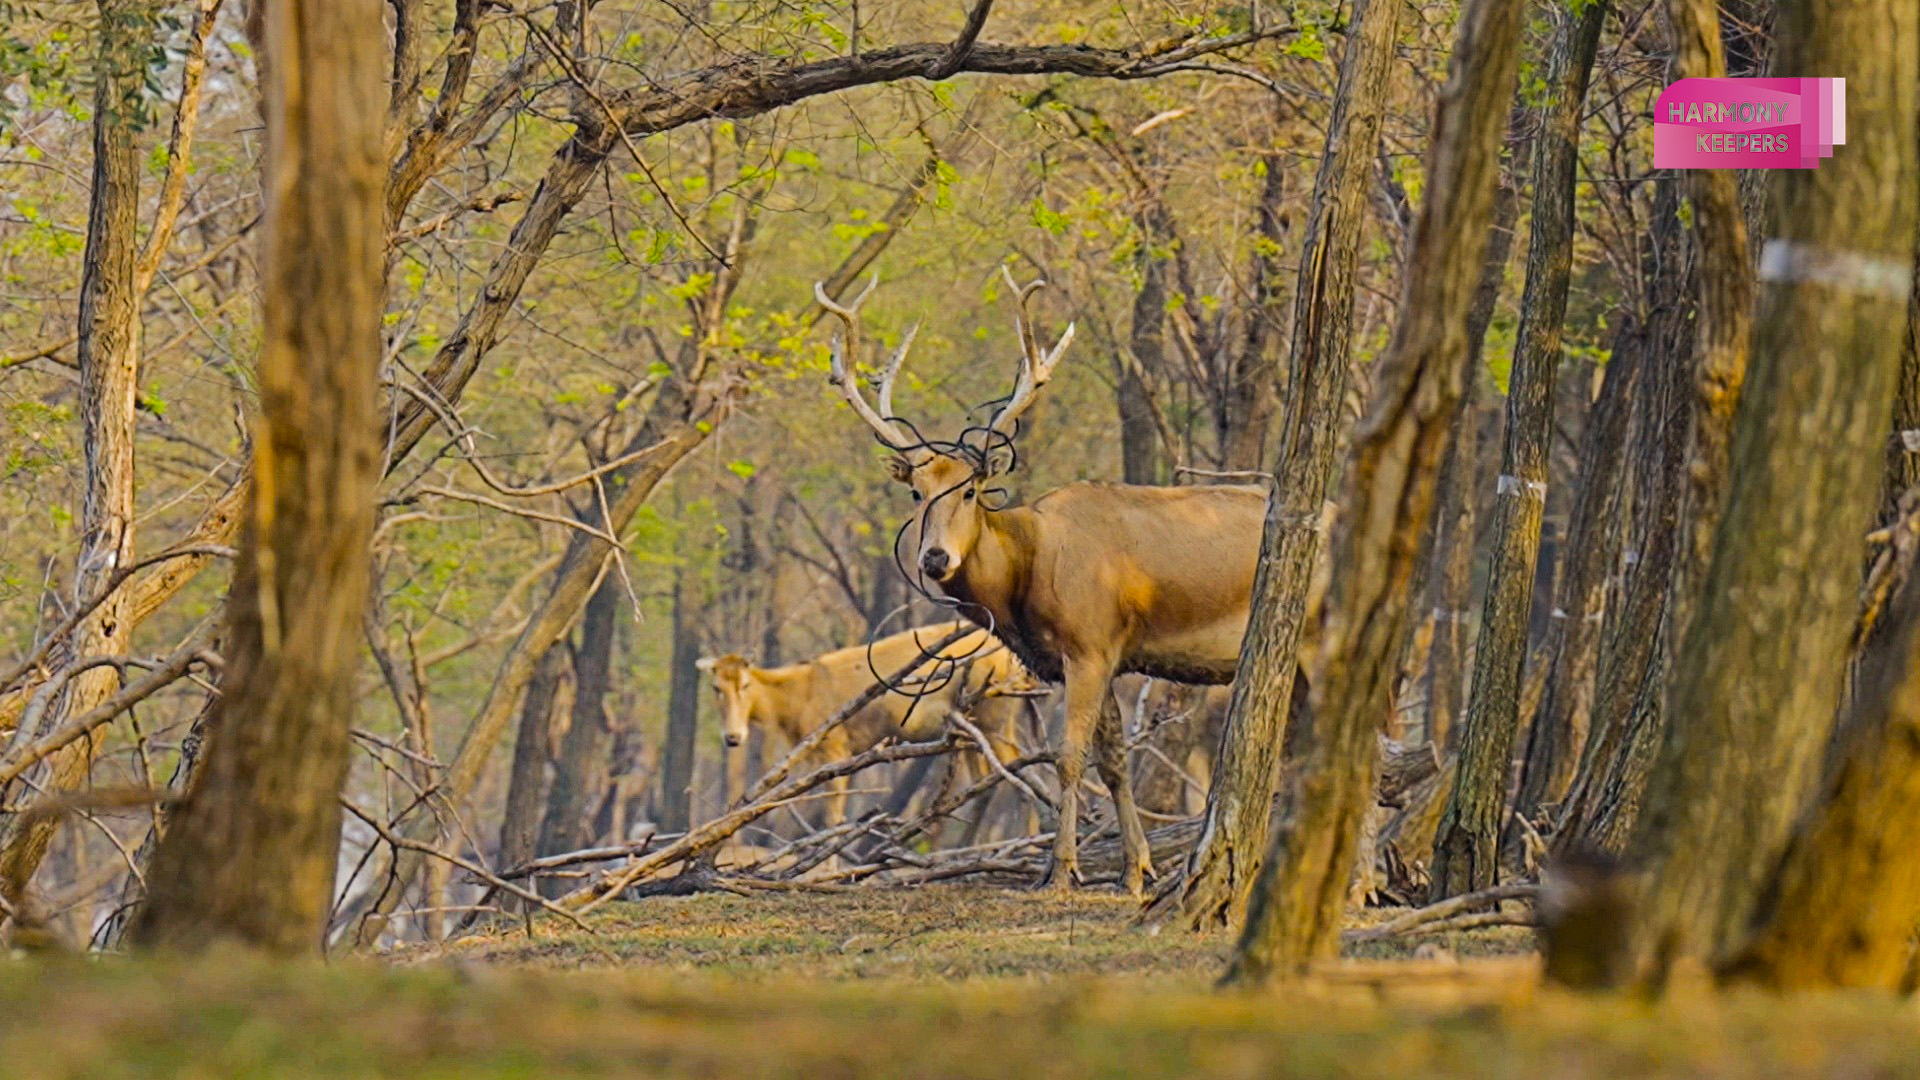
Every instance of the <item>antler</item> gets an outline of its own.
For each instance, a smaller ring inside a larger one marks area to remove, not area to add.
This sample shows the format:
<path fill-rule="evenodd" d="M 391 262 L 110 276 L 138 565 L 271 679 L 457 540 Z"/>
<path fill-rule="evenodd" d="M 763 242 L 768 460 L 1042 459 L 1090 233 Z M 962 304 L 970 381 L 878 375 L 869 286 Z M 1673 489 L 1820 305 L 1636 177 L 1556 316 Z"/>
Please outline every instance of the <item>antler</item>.
<path fill-rule="evenodd" d="M 869 405 L 860 390 L 850 357 L 858 355 L 860 343 L 858 310 L 878 285 L 878 276 L 875 272 L 866 287 L 849 304 L 843 305 L 829 298 L 823 282 L 814 283 L 814 296 L 823 309 L 841 320 L 845 332 L 834 334 L 831 346 L 831 378 L 857 415 L 875 431 L 883 445 L 899 452 L 916 442 L 892 422 L 892 393 L 895 380 L 917 333 L 918 323 L 911 327 L 883 367 L 877 395 L 878 411 Z"/>
<path fill-rule="evenodd" d="M 1006 404 L 996 413 L 990 425 L 993 432 L 1011 438 L 1014 433 L 1014 425 L 1031 404 L 1037 391 L 1046 383 L 1075 333 L 1075 326 L 1071 322 L 1051 350 L 1042 354 L 1026 307 L 1031 295 L 1046 285 L 1045 279 L 1037 279 L 1022 287 L 1016 284 L 1007 266 L 1003 263 L 1001 267 L 1003 277 L 1016 298 L 1016 328 L 1022 351 L 1021 365 L 1014 389 Z"/>

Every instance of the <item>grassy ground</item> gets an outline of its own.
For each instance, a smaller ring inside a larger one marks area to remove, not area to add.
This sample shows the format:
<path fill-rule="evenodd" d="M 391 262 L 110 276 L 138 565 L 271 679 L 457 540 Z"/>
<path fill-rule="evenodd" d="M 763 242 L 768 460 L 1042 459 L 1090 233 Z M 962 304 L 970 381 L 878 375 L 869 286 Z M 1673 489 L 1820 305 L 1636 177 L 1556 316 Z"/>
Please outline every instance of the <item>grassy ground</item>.
<path fill-rule="evenodd" d="M 1211 991 L 1226 942 L 1133 930 L 1130 904 L 1097 895 L 1064 903 L 1011 892 L 934 889 L 849 896 L 705 896 L 624 906 L 596 919 L 592 937 L 541 922 L 443 948 L 319 965 L 268 965 L 239 954 L 188 961 L 25 958 L 0 967 L 0 1077 L 297 1076 L 549 1077 L 615 1073 L 703 1077 L 977 1077 L 1090 1075 L 1623 1077 L 1632 1076 L 1920 1076 L 1920 1017 L 1910 1005 L 1870 998 L 1682 995 L 1659 1005 L 1573 997 L 1539 989 L 1523 931 L 1495 932 L 1443 943 L 1461 960 L 1353 960 L 1309 984 L 1256 995 Z"/>

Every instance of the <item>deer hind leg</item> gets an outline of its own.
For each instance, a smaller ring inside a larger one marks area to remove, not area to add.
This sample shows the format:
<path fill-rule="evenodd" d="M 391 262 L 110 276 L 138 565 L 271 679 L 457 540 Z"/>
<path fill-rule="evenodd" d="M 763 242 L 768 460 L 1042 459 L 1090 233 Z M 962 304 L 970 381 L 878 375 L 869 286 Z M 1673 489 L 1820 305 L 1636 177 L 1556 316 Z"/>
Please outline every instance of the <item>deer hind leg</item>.
<path fill-rule="evenodd" d="M 1150 851 L 1134 798 L 1127 761 L 1126 739 L 1117 703 L 1109 690 L 1103 697 L 1096 737 L 1098 771 L 1114 802 L 1123 841 L 1123 887 L 1136 898 L 1143 896 L 1145 879 L 1153 874 Z"/>

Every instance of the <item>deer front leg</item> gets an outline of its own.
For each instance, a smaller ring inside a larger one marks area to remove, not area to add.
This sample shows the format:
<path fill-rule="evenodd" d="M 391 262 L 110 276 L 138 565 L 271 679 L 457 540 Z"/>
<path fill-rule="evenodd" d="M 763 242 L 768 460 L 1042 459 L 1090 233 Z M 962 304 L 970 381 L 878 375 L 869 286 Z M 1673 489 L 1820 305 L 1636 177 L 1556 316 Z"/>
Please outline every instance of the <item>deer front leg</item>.
<path fill-rule="evenodd" d="M 825 827 L 837 826 L 845 822 L 850 786 L 850 777 L 843 775 L 828 781 L 830 795 L 827 801 Z M 824 760 L 837 762 L 851 756 L 851 747 L 843 732 L 837 729 L 828 735 L 822 746 Z"/>
<path fill-rule="evenodd" d="M 1079 788 L 1083 778 L 1088 752 L 1099 727 L 1102 704 L 1107 695 L 1114 665 L 1106 660 L 1092 661 L 1069 658 L 1065 666 L 1067 706 L 1063 737 L 1056 764 L 1061 787 L 1058 824 L 1054 846 L 1054 858 L 1049 879 L 1053 891 L 1068 891 L 1077 872 L 1077 831 Z"/>
<path fill-rule="evenodd" d="M 1098 771 L 1114 802 L 1123 842 L 1123 886 L 1135 899 L 1143 896 L 1145 878 L 1153 874 L 1150 852 L 1132 790 L 1127 758 L 1125 734 L 1117 704 L 1109 689 L 1104 695 L 1096 737 Z"/>

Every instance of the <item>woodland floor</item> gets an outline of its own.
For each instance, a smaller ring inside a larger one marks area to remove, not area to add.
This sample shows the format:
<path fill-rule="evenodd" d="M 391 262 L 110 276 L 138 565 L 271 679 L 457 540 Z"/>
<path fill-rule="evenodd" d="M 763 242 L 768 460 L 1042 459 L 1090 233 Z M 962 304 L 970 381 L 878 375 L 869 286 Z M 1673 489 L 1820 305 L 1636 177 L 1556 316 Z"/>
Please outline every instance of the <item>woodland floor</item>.
<path fill-rule="evenodd" d="M 1662 1003 L 1585 998 L 1540 988 L 1527 930 L 1443 935 L 1441 959 L 1409 957 L 1422 938 L 1354 956 L 1308 983 L 1261 994 L 1212 992 L 1228 941 L 1134 929 L 1132 904 L 1101 894 L 1054 902 L 1023 893 L 944 887 L 847 895 L 697 896 L 622 905 L 594 918 L 592 936 L 544 919 L 451 946 L 321 964 L 273 965 L 231 953 L 187 961 L 24 957 L 0 962 L 0 1076 L 6 1077 L 307 1076 L 536 1077 L 620 1074 L 704 1077 L 942 1077 L 1214 1075 L 1232 1077 L 1470 1076 L 1528 1078 L 1666 1076 L 1920 1076 L 1920 1010 L 1884 999 L 1839 995 L 1793 998 L 1680 991 Z"/>

